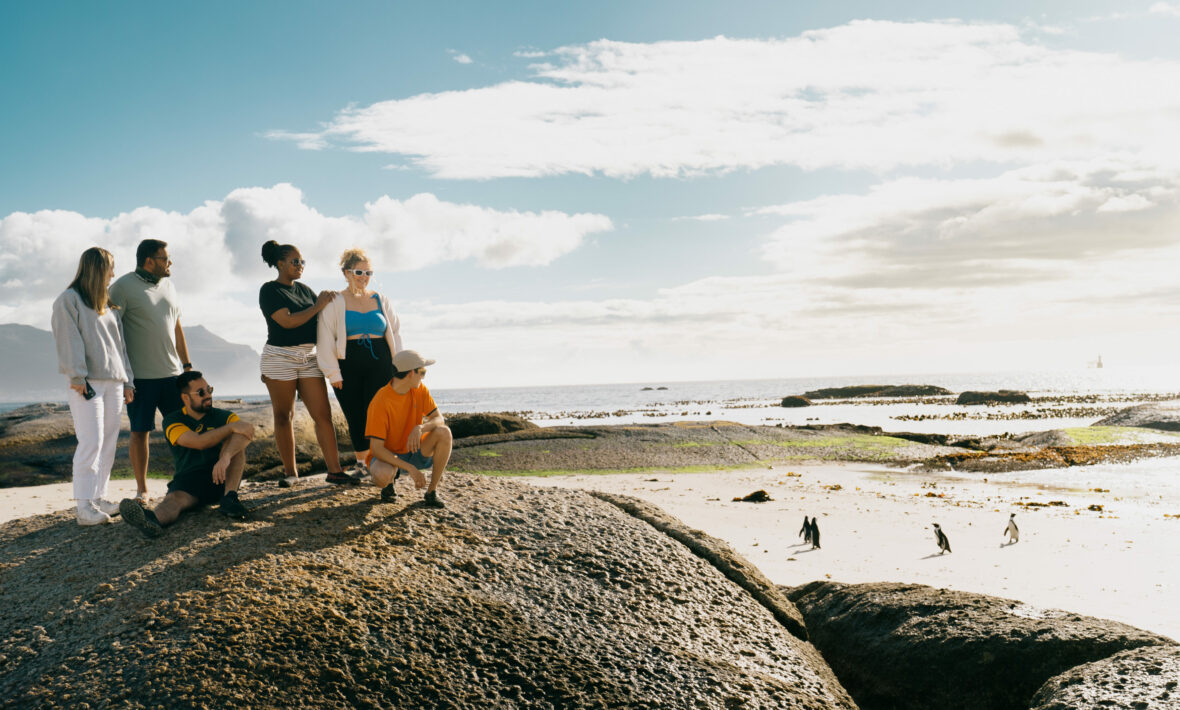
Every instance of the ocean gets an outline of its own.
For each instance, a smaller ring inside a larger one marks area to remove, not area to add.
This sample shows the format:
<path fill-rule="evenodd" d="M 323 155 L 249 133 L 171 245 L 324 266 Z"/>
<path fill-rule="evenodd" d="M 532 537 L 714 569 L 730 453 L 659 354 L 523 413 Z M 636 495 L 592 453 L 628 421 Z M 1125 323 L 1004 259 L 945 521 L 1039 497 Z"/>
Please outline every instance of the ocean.
<path fill-rule="evenodd" d="M 763 425 L 793 425 L 850 422 L 888 430 L 987 435 L 1086 426 L 1119 409 L 1155 399 L 1180 398 L 1180 369 L 1086 369 L 1060 371 L 827 377 L 489 388 L 431 389 L 442 412 L 513 412 L 543 426 L 591 424 L 629 424 L 708 419 Z M 866 384 L 931 384 L 953 391 L 1016 389 L 1040 400 L 1029 405 L 975 406 L 955 406 L 953 396 L 903 400 L 877 399 L 818 401 L 811 407 L 791 409 L 780 407 L 780 399 L 816 388 Z M 17 408 L 25 403 L 0 403 L 0 413 Z M 241 399 L 260 402 L 265 396 L 248 396 Z"/>

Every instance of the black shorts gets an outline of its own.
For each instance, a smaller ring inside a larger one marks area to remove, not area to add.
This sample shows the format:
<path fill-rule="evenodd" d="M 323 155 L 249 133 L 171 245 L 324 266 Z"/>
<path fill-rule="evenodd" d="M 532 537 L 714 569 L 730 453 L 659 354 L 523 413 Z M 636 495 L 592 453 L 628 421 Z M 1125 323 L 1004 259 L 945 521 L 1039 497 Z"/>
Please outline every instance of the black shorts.
<path fill-rule="evenodd" d="M 206 505 L 219 502 L 223 496 L 225 488 L 224 483 L 214 483 L 212 477 L 212 466 L 207 469 L 190 471 L 174 476 L 168 485 L 168 492 L 181 491 L 196 497 L 201 505 Z"/>
<path fill-rule="evenodd" d="M 164 416 L 183 407 L 183 403 L 176 385 L 178 376 L 166 377 L 168 378 L 134 380 L 135 392 L 133 400 L 127 406 L 131 432 L 150 432 L 155 430 L 155 415 L 157 410 Z"/>

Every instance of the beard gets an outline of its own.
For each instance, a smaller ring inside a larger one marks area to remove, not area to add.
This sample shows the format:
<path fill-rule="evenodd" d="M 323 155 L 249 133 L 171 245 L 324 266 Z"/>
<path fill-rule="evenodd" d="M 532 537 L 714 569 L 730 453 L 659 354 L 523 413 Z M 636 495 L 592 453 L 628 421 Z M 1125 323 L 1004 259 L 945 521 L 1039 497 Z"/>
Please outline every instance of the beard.
<path fill-rule="evenodd" d="M 190 406 L 190 411 L 199 414 L 206 414 L 212 407 L 212 397 L 198 401 L 194 400 Z"/>

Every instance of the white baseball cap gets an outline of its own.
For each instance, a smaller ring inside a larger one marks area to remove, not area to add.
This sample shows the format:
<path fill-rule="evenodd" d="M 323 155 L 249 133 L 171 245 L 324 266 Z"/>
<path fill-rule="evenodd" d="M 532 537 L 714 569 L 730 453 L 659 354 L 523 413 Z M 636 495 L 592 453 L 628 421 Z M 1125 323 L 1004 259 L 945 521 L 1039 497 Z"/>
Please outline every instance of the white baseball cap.
<path fill-rule="evenodd" d="M 392 357 L 392 363 L 395 369 L 399 372 L 406 372 L 435 364 L 436 361 L 432 359 L 424 359 L 417 351 L 411 350 L 402 350 Z"/>

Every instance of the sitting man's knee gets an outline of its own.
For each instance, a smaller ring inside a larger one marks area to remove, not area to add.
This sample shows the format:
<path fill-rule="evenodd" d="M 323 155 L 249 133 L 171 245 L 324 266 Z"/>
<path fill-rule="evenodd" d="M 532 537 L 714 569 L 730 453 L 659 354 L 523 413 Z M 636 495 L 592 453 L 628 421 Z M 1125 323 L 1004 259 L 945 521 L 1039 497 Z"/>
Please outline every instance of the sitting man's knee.
<path fill-rule="evenodd" d="M 374 458 L 369 467 L 372 483 L 378 487 L 384 487 L 393 481 L 395 474 L 395 467 L 388 463 Z"/>
<path fill-rule="evenodd" d="M 440 441 L 451 441 L 453 438 L 452 433 L 449 426 L 443 425 L 434 429 L 432 433 L 438 436 Z"/>

